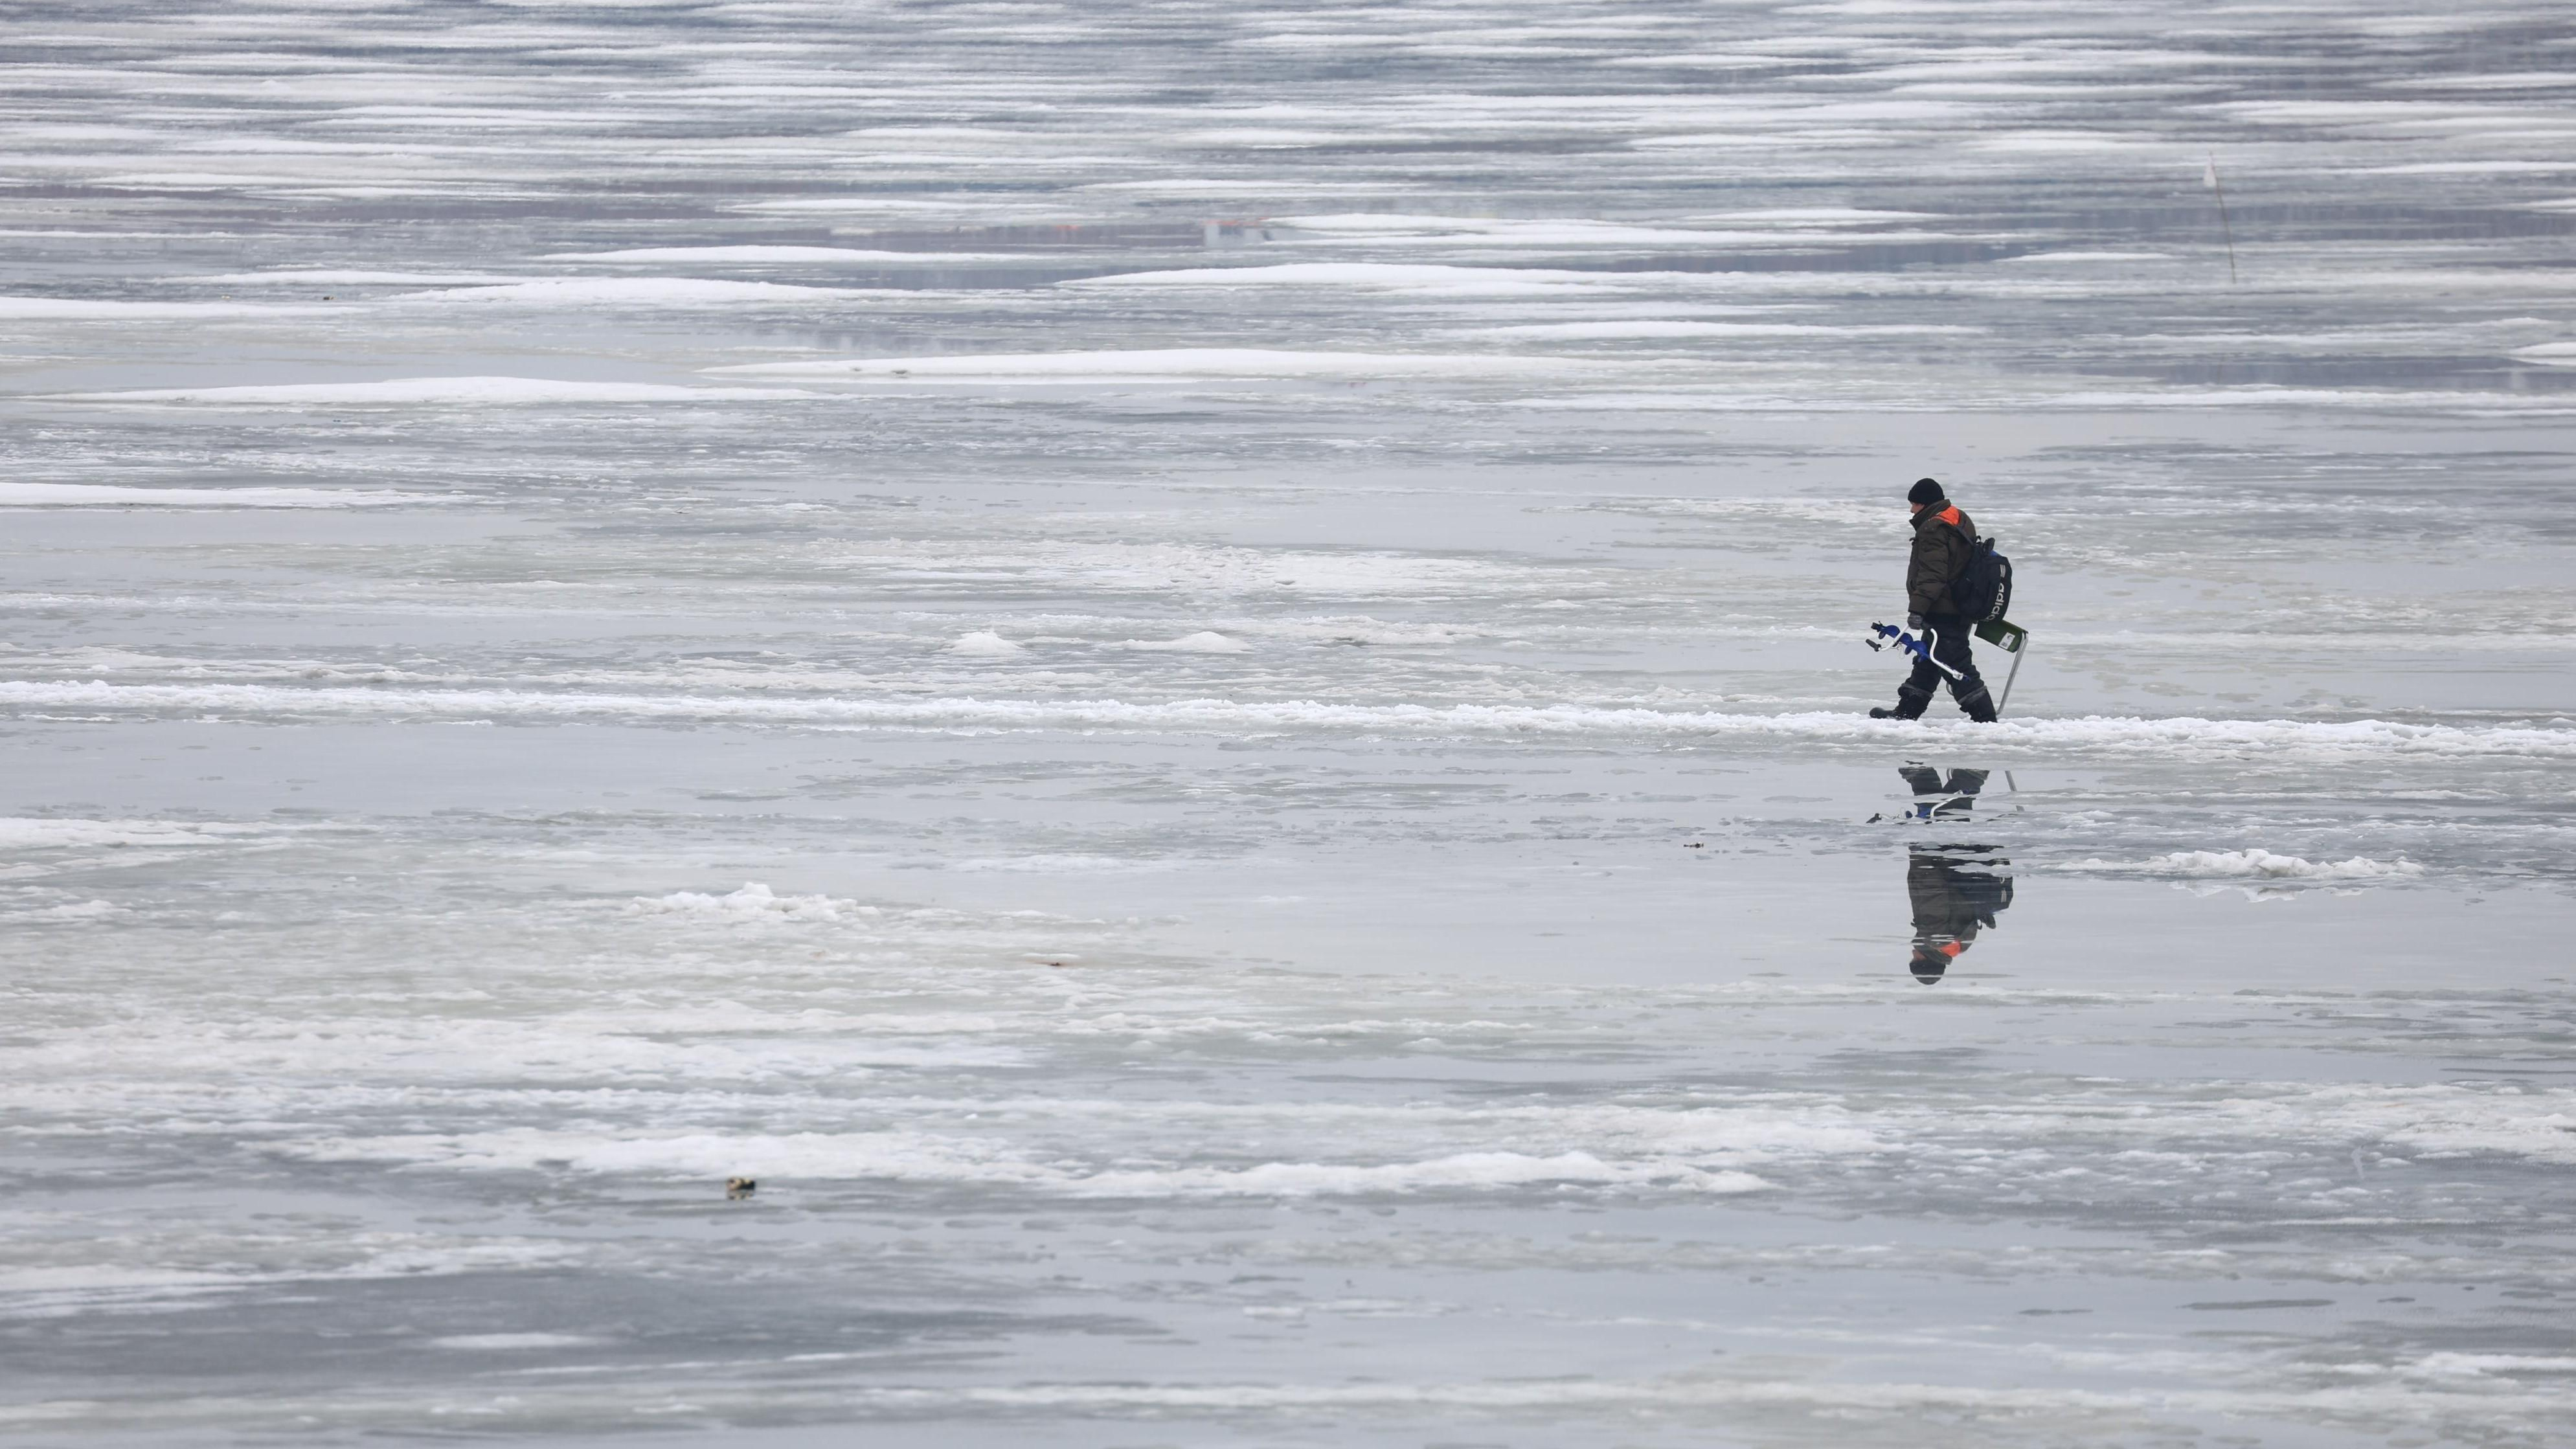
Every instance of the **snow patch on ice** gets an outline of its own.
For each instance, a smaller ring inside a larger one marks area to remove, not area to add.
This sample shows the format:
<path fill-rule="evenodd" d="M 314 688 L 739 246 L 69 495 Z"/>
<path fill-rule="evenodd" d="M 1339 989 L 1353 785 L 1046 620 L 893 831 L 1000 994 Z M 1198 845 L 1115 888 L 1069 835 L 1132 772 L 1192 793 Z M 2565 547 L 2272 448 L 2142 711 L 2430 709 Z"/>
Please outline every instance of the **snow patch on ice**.
<path fill-rule="evenodd" d="M 2429 1157 L 2501 1154 L 2576 1165 L 2576 1092 L 2508 1084 L 2452 1083 L 2407 1085 L 2332 1083 L 2304 1085 L 2281 1095 L 2246 1095 L 2226 1105 L 2219 1117 L 2232 1128 L 2279 1140 L 2305 1137 L 2311 1140 L 2376 1141 Z"/>
<path fill-rule="evenodd" d="M 1530 324 L 1471 329 L 1461 335 L 1512 338 L 1589 340 L 1681 338 L 1724 338 L 1958 336 L 1983 334 L 1983 327 L 1929 324 L 1843 325 L 1637 320 Z"/>
<path fill-rule="evenodd" d="M 2072 871 L 2128 873 L 2202 879 L 2289 881 L 2383 880 L 2421 877 L 2425 867 L 2409 861 L 2382 862 L 2359 856 L 2337 862 L 2314 862 L 2257 848 L 2247 850 L 2175 852 L 2144 861 L 2123 863 L 2092 858 L 2060 867 Z"/>
<path fill-rule="evenodd" d="M 1755 1174 L 1727 1169 L 1708 1170 L 1668 1161 L 1608 1161 L 1580 1150 L 1541 1156 L 1509 1151 L 1465 1152 L 1414 1162 L 1363 1165 L 1311 1162 L 1271 1162 L 1243 1168 L 1191 1167 L 1158 1171 L 1109 1170 L 1066 1185 L 1068 1190 L 1087 1196 L 1271 1196 L 1296 1197 L 1451 1190 L 1488 1190 L 1547 1184 L 1678 1189 L 1705 1194 L 1730 1195 L 1763 1190 L 1771 1185 Z"/>
<path fill-rule="evenodd" d="M 863 291 L 779 283 L 663 277 L 635 278 L 566 278 L 396 294 L 391 301 L 420 303 L 498 304 L 539 307 L 684 307 L 762 304 L 784 305 L 845 302 L 869 296 Z"/>
<path fill-rule="evenodd" d="M 1419 296 L 1464 297 L 1577 295 L 1626 290 L 1630 283 L 1600 274 L 1568 271 L 1424 264 L 1339 262 L 1180 269 L 1119 274 L 1058 282 L 1061 288 L 1178 287 L 1342 287 Z"/>
<path fill-rule="evenodd" d="M 4 919 L 21 922 L 82 921 L 96 920 L 123 913 L 123 908 L 105 900 L 94 899 L 82 902 L 65 903 L 33 909 L 7 912 Z"/>
<path fill-rule="evenodd" d="M 401 505 L 451 501 L 441 496 L 383 490 L 258 487 L 153 488 L 0 481 L 0 507 L 124 508 L 139 507 L 182 508 L 339 508 Z"/>
<path fill-rule="evenodd" d="M 2506 412 L 2556 412 L 2564 410 L 2564 400 L 2547 397 L 2516 398 L 2505 395 L 2460 391 L 2308 388 L 2254 384 L 2224 389 L 2177 389 L 2170 391 L 2091 391 L 2035 396 L 2029 404 L 2052 408 L 2113 410 L 2224 407 L 2267 408 L 2339 408 L 2392 411 L 2403 410 Z"/>
<path fill-rule="evenodd" d="M 73 299 L 0 295 L 0 320 L 61 321 L 189 320 L 224 317 L 281 317 L 331 310 L 323 307 L 243 304 L 226 302 L 134 301 L 107 299 Z"/>
<path fill-rule="evenodd" d="M 2428 1355 L 2402 1368 L 2401 1372 L 2448 1376 L 2483 1376 L 2493 1373 L 2513 1374 L 2532 1373 L 2556 1376 L 2576 1373 L 2576 1357 L 2565 1357 L 2439 1352 Z"/>
<path fill-rule="evenodd" d="M 396 271 L 314 268 L 292 268 L 267 271 L 216 274 L 171 278 L 175 282 L 195 284 L 246 285 L 273 284 L 455 286 L 515 284 L 549 279 L 521 275 L 463 272 Z"/>
<path fill-rule="evenodd" d="M 1492 1190 L 1551 1184 L 1731 1195 L 1763 1190 L 1771 1184 L 1751 1173 L 1666 1159 L 1607 1160 L 1582 1149 L 1541 1155 L 1503 1150 L 1462 1152 L 1413 1161 L 1362 1163 L 1275 1161 L 1239 1166 L 1176 1164 L 1095 1169 L 1051 1155 L 1033 1161 L 1002 1143 L 908 1132 L 741 1135 L 690 1134 L 645 1138 L 615 1138 L 533 1129 L 514 1129 L 483 1133 L 343 1139 L 309 1145 L 303 1153 L 324 1160 L 408 1160 L 467 1170 L 525 1170 L 542 1166 L 586 1172 L 717 1176 L 749 1170 L 763 1177 L 815 1180 L 883 1180 L 1015 1187 L 1077 1197 L 1193 1198 L 1284 1197 Z"/>
<path fill-rule="evenodd" d="M 503 376 L 410 377 L 369 382 L 223 386 L 44 395 L 46 400 L 132 404 L 185 403 L 220 405 L 480 405 L 685 403 L 818 398 L 826 395 L 793 389 L 699 387 L 628 382 L 602 382 Z"/>
<path fill-rule="evenodd" d="M 166 821 L 144 819 L 0 818 L 0 850 L 192 845 L 266 833 L 260 826 Z"/>
<path fill-rule="evenodd" d="M 962 636 L 948 646 L 947 653 L 972 657 L 991 658 L 1007 658 L 1026 653 L 1025 646 L 1005 638 L 993 631 L 975 631 Z"/>
<path fill-rule="evenodd" d="M 1200 631 L 1167 641 L 1125 640 L 1121 647 L 1131 650 L 1146 651 L 1200 653 L 1241 653 L 1250 648 L 1244 642 L 1213 631 Z"/>
<path fill-rule="evenodd" d="M 1613 365 L 1585 359 L 1493 355 L 1298 351 L 1238 348 L 1195 348 L 873 358 L 746 364 L 704 369 L 710 375 L 908 379 L 924 381 L 1184 381 L 1202 378 L 1257 379 L 1404 377 L 1518 377 L 1602 370 Z"/>
<path fill-rule="evenodd" d="M 584 1346 L 598 1342 L 596 1338 L 580 1335 L 539 1332 L 446 1335 L 428 1340 L 428 1346 L 446 1350 L 489 1351 Z"/>
<path fill-rule="evenodd" d="M 1020 856 L 951 859 L 945 862 L 947 869 L 960 872 L 1077 873 L 1148 869 L 1152 863 L 1115 857 L 1078 854 L 1033 854 Z"/>
<path fill-rule="evenodd" d="M 1722 221 L 1732 223 L 1815 225 L 1845 227 L 1876 226 L 1899 222 L 1945 220 L 1940 214 L 1927 212 L 1836 207 L 1807 207 L 1803 208 L 1772 208 L 1707 214 L 1682 219 Z"/>
<path fill-rule="evenodd" d="M 722 896 L 681 890 L 661 897 L 638 897 L 629 906 L 633 913 L 687 916 L 724 921 L 761 921 L 834 922 L 879 914 L 877 909 L 822 895 L 778 895 L 766 883 L 752 882 Z"/>
<path fill-rule="evenodd" d="M 2069 250 L 2031 253 L 2002 259 L 2014 263 L 2128 263 L 2169 261 L 2175 259 L 2163 253 Z"/>
<path fill-rule="evenodd" d="M 1367 213 L 1272 218 L 1268 225 L 1321 234 L 1316 240 L 1362 239 L 1377 244 L 1544 248 L 1603 246 L 1624 247 L 1699 247 L 1751 243 L 1777 245 L 1797 235 L 1774 228 L 1757 231 L 1642 225 L 1587 219 L 1509 219 Z"/>
<path fill-rule="evenodd" d="M 635 263 L 774 263 L 873 266 L 889 264 L 934 265 L 968 261 L 1027 260 L 1010 254 L 953 252 L 915 252 L 815 246 L 737 244 L 733 245 L 646 247 L 594 252 L 548 253 L 542 260 Z"/>

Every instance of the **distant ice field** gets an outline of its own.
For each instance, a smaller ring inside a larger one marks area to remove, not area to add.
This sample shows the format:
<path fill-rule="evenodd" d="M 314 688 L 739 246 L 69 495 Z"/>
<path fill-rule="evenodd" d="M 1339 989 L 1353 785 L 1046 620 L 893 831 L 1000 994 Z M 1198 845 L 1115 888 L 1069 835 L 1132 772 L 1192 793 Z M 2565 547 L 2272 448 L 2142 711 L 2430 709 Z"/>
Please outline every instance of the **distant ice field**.
<path fill-rule="evenodd" d="M 2556 1446 L 2572 1420 L 2576 662 L 2576 22 L 2535 3 L 1943 7 L 1613 4 L 819 6 L 743 0 L 365 6 L 108 2 L 0 16 L 0 729 L 12 761 L 0 797 L 0 1442 L 153 1446 L 309 1444 L 1183 1446 Z M 2027 655 L 1977 650 L 2006 721 L 1870 721 L 1904 671 L 1863 637 L 1904 615 L 1905 486 L 1930 474 L 2015 561 Z"/>

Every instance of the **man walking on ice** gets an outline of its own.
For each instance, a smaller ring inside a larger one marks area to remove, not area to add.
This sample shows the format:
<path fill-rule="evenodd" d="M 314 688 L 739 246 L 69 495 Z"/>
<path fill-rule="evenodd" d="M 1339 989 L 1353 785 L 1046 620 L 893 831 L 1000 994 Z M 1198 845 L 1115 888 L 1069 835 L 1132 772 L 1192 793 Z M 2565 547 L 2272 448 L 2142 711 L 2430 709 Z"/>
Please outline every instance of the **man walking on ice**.
<path fill-rule="evenodd" d="M 1993 722 L 1998 715 L 1971 656 L 1971 626 L 1953 592 L 1977 553 L 1977 536 L 1970 517 L 1946 499 L 1942 485 L 1928 477 L 1917 481 L 1908 493 L 1914 537 L 1906 576 L 1908 627 L 1925 636 L 1933 659 L 1917 659 L 1892 708 L 1872 708 L 1871 718 L 1913 720 L 1922 716 L 1945 677 L 1960 707 L 1976 722 Z"/>

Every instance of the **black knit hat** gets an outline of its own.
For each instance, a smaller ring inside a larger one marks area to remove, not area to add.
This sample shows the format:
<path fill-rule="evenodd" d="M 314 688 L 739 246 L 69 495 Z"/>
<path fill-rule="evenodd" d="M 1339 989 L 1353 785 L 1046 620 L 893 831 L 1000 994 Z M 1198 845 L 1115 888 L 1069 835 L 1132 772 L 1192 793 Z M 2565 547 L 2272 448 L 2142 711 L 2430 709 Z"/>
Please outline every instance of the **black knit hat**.
<path fill-rule="evenodd" d="M 1942 502 L 1945 496 L 1942 486 L 1934 479 L 1928 477 L 1918 480 L 1907 494 L 1909 503 L 1919 505 L 1928 505 Z"/>

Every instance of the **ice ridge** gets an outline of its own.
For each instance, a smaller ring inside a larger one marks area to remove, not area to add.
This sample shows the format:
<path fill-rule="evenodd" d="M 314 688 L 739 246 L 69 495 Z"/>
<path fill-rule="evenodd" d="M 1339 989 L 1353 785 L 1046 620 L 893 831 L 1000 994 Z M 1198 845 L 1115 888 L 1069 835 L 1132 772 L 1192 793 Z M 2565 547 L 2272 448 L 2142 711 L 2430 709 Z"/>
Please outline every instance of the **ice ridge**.
<path fill-rule="evenodd" d="M 243 684 L 116 684 L 96 681 L 0 681 L 0 708 L 291 716 L 563 719 L 620 717 L 750 724 L 962 730 L 1108 729 L 1175 733 L 1267 731 L 1432 736 L 1649 737 L 1881 745 L 1934 738 L 1999 750 L 2066 750 L 2204 758 L 2260 758 L 2289 751 L 2306 757 L 2382 756 L 2576 759 L 2576 728 L 2532 725 L 2456 725 L 2379 720 L 2323 721 L 2101 716 L 2007 720 L 1993 725 L 1876 721 L 1841 711 L 1762 714 L 1590 704 L 1340 703 L 1311 700 L 1174 699 L 801 698 L 477 689 L 433 690 L 337 686 L 306 688 Z"/>

